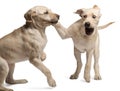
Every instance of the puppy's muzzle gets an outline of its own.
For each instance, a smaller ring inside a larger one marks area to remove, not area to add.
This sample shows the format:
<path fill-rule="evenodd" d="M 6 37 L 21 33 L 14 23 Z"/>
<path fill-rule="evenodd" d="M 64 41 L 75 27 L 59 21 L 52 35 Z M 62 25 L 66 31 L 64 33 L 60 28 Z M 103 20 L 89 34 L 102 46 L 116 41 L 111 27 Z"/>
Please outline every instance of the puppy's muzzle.
<path fill-rule="evenodd" d="M 91 35 L 93 33 L 94 29 L 95 28 L 90 27 L 90 22 L 85 22 L 84 27 L 85 25 L 85 32 L 87 35 Z"/>
<path fill-rule="evenodd" d="M 52 24 L 56 24 L 58 21 L 60 17 L 57 13 L 56 15 L 55 13 L 56 19 L 52 19 L 51 22 Z"/>

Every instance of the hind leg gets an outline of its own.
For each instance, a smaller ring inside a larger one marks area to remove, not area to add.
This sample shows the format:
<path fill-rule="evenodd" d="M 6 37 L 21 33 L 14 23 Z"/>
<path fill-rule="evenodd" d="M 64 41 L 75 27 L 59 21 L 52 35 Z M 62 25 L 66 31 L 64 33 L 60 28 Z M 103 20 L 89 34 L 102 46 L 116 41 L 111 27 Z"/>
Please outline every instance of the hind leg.
<path fill-rule="evenodd" d="M 9 71 L 9 68 L 7 63 L 4 59 L 0 57 L 0 91 L 12 91 L 14 90 L 3 87 L 3 84 L 6 78 Z"/>
<path fill-rule="evenodd" d="M 86 55 L 87 57 L 86 58 L 87 60 L 85 66 L 84 74 L 84 78 L 86 82 L 90 82 L 90 76 L 91 64 L 93 52 L 93 50 L 91 50 L 87 52 Z"/>
<path fill-rule="evenodd" d="M 13 79 L 13 75 L 15 66 L 15 64 L 9 64 L 9 72 L 6 79 L 6 83 L 13 84 L 21 84 L 29 82 L 28 81 L 24 79 L 16 80 Z"/>

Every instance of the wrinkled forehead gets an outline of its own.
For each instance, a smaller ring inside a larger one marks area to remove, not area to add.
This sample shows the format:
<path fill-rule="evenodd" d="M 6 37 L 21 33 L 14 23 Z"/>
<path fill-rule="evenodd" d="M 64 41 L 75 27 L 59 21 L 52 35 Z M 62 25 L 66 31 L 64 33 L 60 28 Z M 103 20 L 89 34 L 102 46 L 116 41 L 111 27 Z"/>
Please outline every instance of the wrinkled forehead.
<path fill-rule="evenodd" d="M 84 9 L 83 14 L 90 15 L 92 14 L 93 16 L 93 14 L 98 16 L 99 14 L 100 16 L 100 10 L 98 9 L 91 8 L 89 9 Z"/>
<path fill-rule="evenodd" d="M 32 10 L 39 14 L 44 14 L 46 12 L 51 12 L 51 10 L 44 6 L 37 6 L 33 8 L 32 9 Z"/>

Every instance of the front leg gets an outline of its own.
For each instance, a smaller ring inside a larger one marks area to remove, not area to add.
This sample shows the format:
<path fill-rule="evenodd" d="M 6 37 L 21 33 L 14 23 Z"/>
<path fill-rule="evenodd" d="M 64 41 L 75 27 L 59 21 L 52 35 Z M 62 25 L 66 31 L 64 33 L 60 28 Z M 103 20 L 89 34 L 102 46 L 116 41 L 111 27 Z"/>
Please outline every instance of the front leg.
<path fill-rule="evenodd" d="M 13 75 L 15 66 L 14 62 L 13 64 L 9 64 L 9 72 L 6 79 L 6 83 L 13 84 L 21 84 L 29 82 L 28 81 L 24 79 L 16 80 L 13 79 Z"/>
<path fill-rule="evenodd" d="M 42 71 L 42 72 L 47 78 L 48 83 L 51 87 L 55 87 L 56 85 L 56 83 L 51 74 L 50 70 L 46 67 L 45 66 L 42 62 L 42 60 L 36 57 L 28 59 L 30 60 L 30 64 L 31 63 L 37 68 Z"/>
<path fill-rule="evenodd" d="M 94 70 L 95 74 L 94 79 L 97 80 L 101 80 L 101 78 L 99 70 L 99 48 L 96 48 L 94 52 Z"/>
<path fill-rule="evenodd" d="M 62 39 L 70 38 L 71 37 L 69 33 L 69 31 L 72 31 L 70 29 L 72 28 L 66 29 L 66 28 L 62 26 L 63 25 L 58 22 L 57 24 L 53 25 Z"/>
<path fill-rule="evenodd" d="M 94 50 L 89 50 L 88 52 L 87 50 L 86 57 L 87 55 L 86 59 L 87 59 L 84 72 L 84 79 L 87 81 L 85 82 L 90 82 L 90 72 L 91 66 L 91 62 L 93 51 Z"/>
<path fill-rule="evenodd" d="M 74 55 L 76 59 L 77 63 L 77 66 L 76 70 L 74 74 L 70 76 L 70 79 L 77 79 L 81 70 L 82 67 L 81 54 L 78 49 L 74 47 Z"/>

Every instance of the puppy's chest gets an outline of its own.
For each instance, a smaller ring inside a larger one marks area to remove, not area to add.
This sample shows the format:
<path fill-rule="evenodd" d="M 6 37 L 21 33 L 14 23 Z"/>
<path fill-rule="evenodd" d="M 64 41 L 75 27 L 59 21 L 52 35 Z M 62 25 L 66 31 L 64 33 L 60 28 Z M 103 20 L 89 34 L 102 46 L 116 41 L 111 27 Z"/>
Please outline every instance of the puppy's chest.
<path fill-rule="evenodd" d="M 26 45 L 28 48 L 29 49 L 35 50 L 33 49 L 37 50 L 35 49 L 40 50 L 44 49 L 45 46 L 47 42 L 47 38 L 45 34 L 42 34 L 42 35 L 37 31 L 33 31 L 35 32 L 29 32 L 29 33 L 25 35 L 25 39 Z"/>
<path fill-rule="evenodd" d="M 78 38 L 80 37 L 76 38 L 73 39 L 74 45 L 80 52 L 84 52 L 91 49 L 95 48 L 96 44 L 96 40 L 90 39 L 92 40 L 83 39 L 85 38 Z"/>
<path fill-rule="evenodd" d="M 42 49 L 40 48 L 42 48 L 43 50 L 46 45 L 47 41 L 47 39 L 45 35 L 43 36 L 36 35 L 32 37 L 32 41 L 30 43 L 33 47 L 37 46 L 40 46 L 38 48 Z M 35 46 L 33 46 L 33 45 L 34 45 Z"/>

